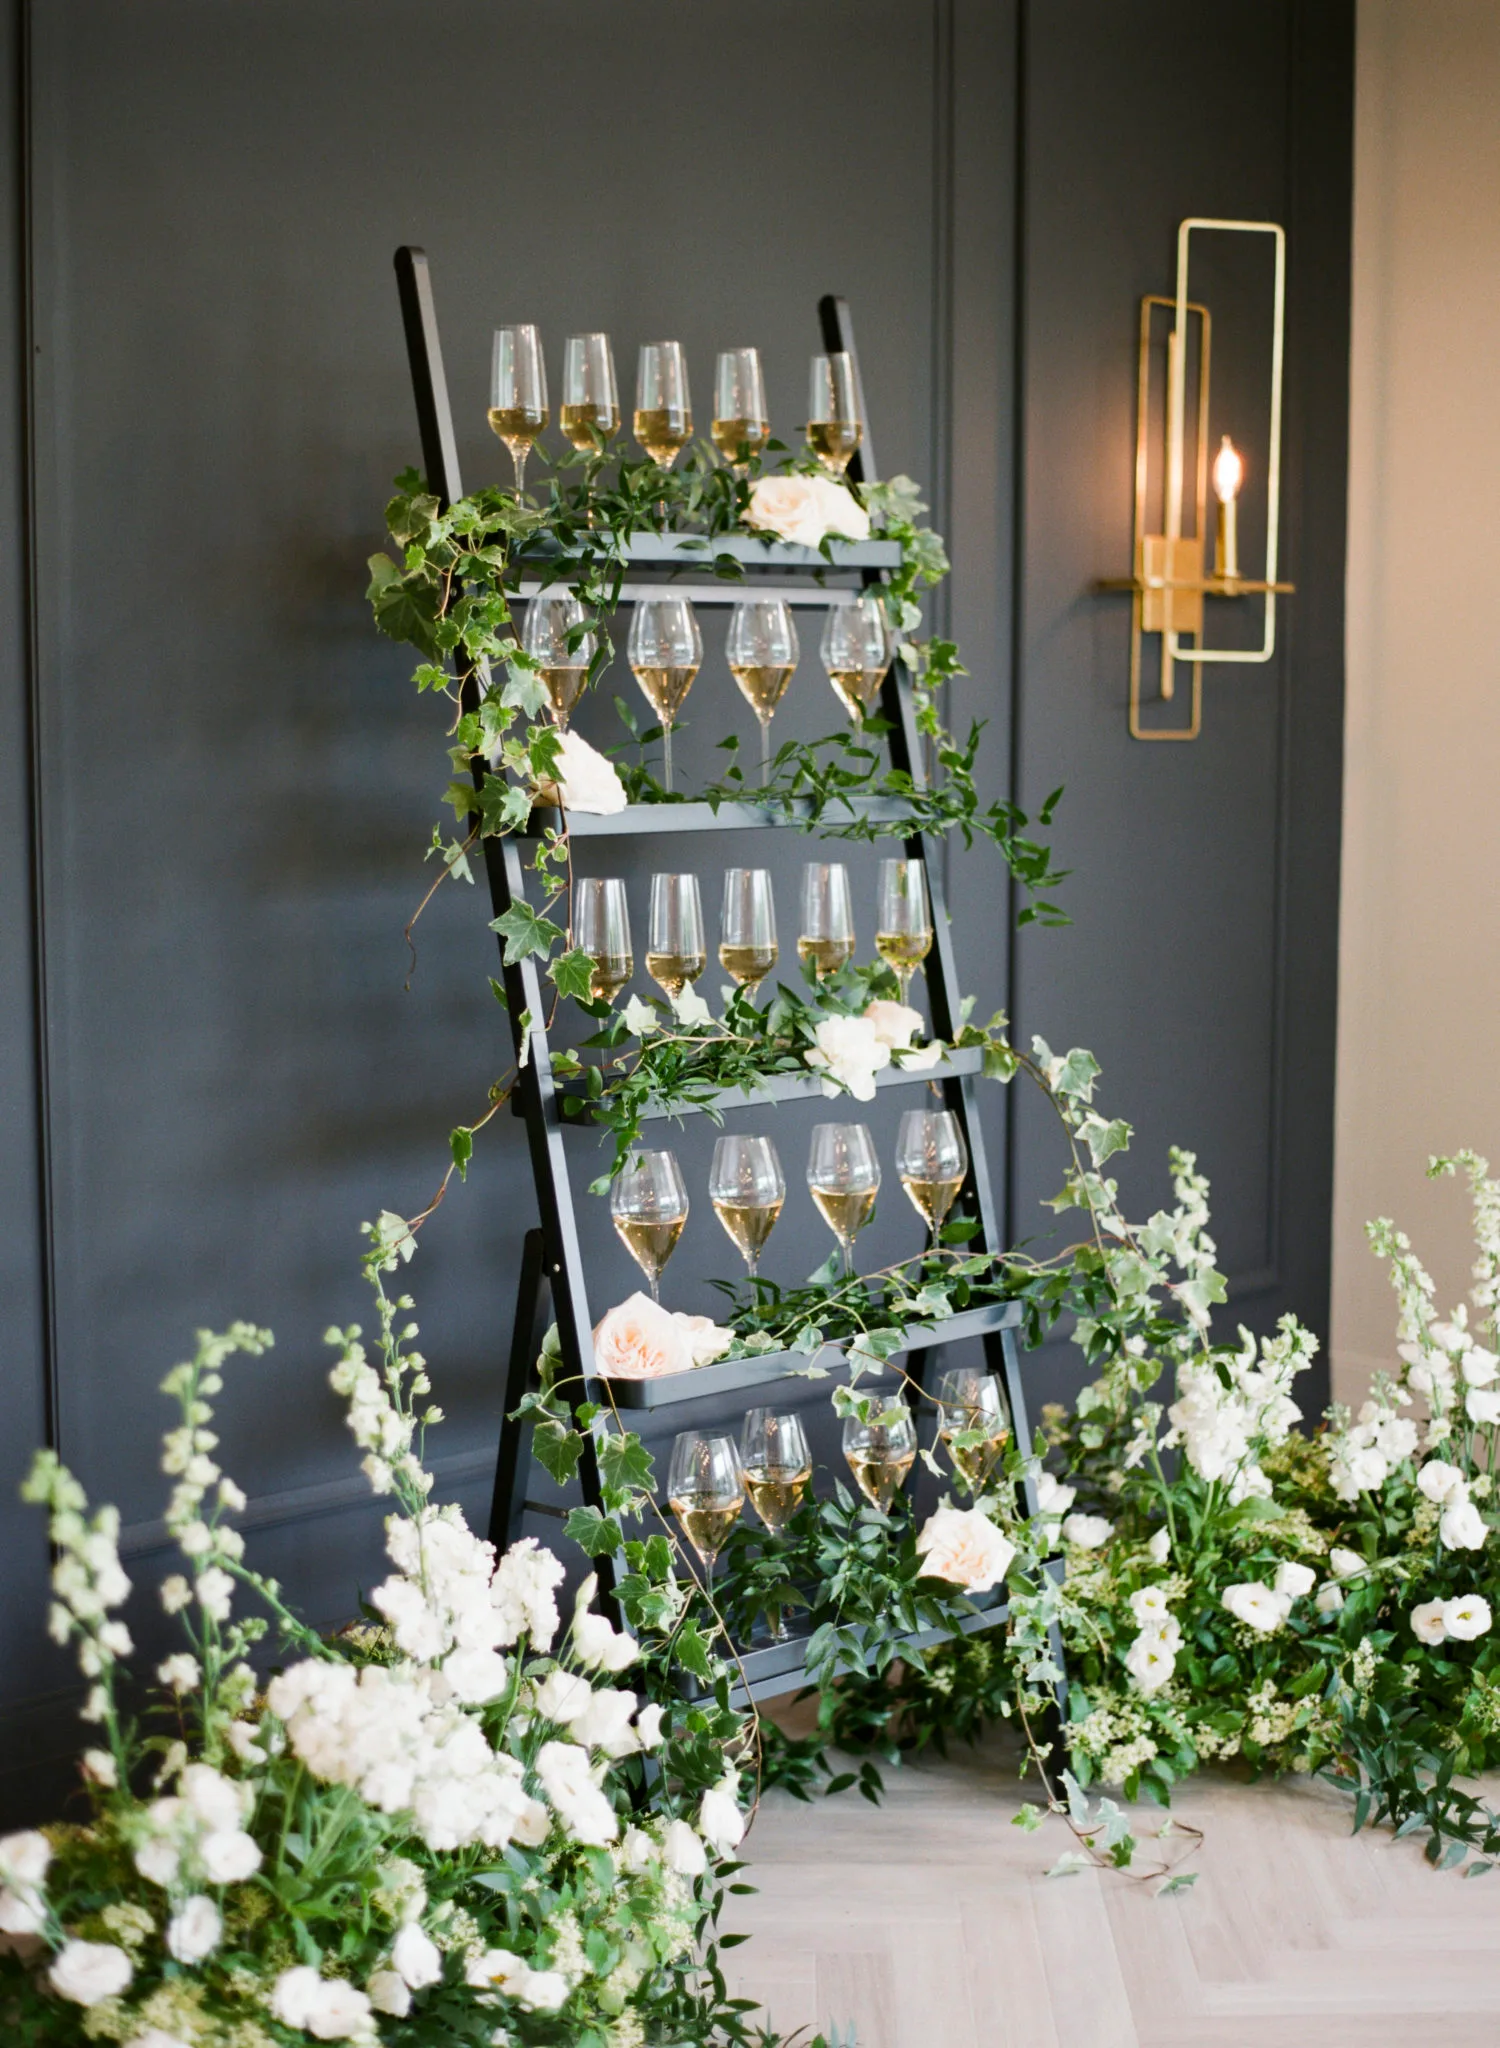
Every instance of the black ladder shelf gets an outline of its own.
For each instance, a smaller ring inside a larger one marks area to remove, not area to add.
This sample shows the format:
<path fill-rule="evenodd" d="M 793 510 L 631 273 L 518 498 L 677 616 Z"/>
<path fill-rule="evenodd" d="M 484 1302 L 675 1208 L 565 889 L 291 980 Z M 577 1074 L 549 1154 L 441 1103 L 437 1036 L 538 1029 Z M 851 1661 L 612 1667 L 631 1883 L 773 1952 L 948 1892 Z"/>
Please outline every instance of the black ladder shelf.
<path fill-rule="evenodd" d="M 528 1430 L 509 1418 L 531 1387 L 547 1323 L 555 1320 L 567 1374 L 588 1400 L 608 1409 L 654 1410 L 740 1390 L 759 1404 L 770 1387 L 805 1380 L 806 1353 L 763 1353 L 656 1380 L 603 1382 L 595 1373 L 584 1258 L 564 1141 L 564 1085 L 554 1076 L 545 1025 L 547 1006 L 537 961 L 501 967 L 521 1071 L 516 1098 L 527 1130 L 541 1223 L 525 1237 L 489 1533 L 498 1547 L 516 1539 L 525 1511 L 560 1512 L 527 1500 Z M 703 542 L 693 536 L 641 534 L 628 541 L 622 603 L 667 586 L 698 604 L 727 606 L 750 594 L 825 605 L 831 589 L 869 588 L 901 562 L 897 543 L 877 541 L 835 543 L 832 566 L 820 551 L 745 536 L 714 539 L 712 553 L 735 555 L 745 567 L 744 581 L 707 576 Z M 401 247 L 395 260 L 428 488 L 446 506 L 463 496 L 427 257 L 419 248 Z M 963 1126 L 971 1157 L 967 1193 L 981 1226 L 971 1248 L 999 1248 L 1001 1241 L 974 1092 L 981 1056 L 960 1050 L 930 1069 L 887 1068 L 876 1078 L 882 1087 L 936 1083 Z M 633 805 L 614 815 L 572 814 L 567 829 L 578 838 L 798 827 L 782 808 L 747 803 Z M 910 1335 L 912 1352 L 977 1336 L 1005 1387 L 1018 1443 L 1031 1442 L 1017 1342 L 1018 1303 L 987 1304 Z M 956 965 L 935 849 L 920 835 L 904 840 L 907 857 L 923 859 L 935 935 L 925 969 L 933 1035 L 950 1041 L 958 1025 Z M 740 1651 L 735 1703 L 788 1693 L 803 1683 L 804 1643 L 794 1635 L 788 1642 Z M 522 847 L 560 819 L 558 812 L 537 808 L 525 833 L 482 841 L 495 916 L 527 896 Z M 919 778 L 923 765 L 911 685 L 897 661 L 885 680 L 881 709 L 891 726 L 892 764 Z M 752 1094 L 730 1090 L 721 1099 L 726 1107 L 818 1096 L 822 1082 L 810 1076 L 776 1076 Z M 818 308 L 825 348 L 847 351 L 859 369 L 848 308 L 843 299 L 825 297 Z M 601 1506 L 595 1446 L 587 1436 L 578 1475 L 585 1503 Z M 1008 1610 L 998 1601 L 964 1619 L 963 1634 L 1002 1624 Z M 854 482 L 874 478 L 867 411 L 865 438 L 848 471 Z M 894 818 L 900 808 L 885 799 L 864 799 L 864 811 Z M 914 1648 L 937 1642 L 947 1631 L 929 1631 L 912 1639 Z M 532 1018 L 526 1047 L 521 1046 L 518 1019 Z M 1026 1482 L 1026 1509 L 1036 1513 L 1035 1488 Z M 920 1385 L 921 1359 L 907 1368 Z"/>

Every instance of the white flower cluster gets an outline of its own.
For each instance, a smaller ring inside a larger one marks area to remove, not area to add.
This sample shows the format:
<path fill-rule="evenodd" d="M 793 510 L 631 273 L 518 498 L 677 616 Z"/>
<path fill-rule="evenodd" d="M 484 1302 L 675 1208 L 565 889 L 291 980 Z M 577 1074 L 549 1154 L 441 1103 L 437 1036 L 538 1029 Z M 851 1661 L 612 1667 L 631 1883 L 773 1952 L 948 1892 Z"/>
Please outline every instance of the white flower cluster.
<path fill-rule="evenodd" d="M 141 1875 L 170 1892 L 189 1891 L 204 1883 L 217 1886 L 247 1881 L 259 1869 L 263 1854 L 245 1825 L 255 1805 L 254 1786 L 229 1779 L 207 1763 L 189 1763 L 180 1771 L 177 1794 L 155 1800 L 138 1815 L 134 1862 Z"/>
<path fill-rule="evenodd" d="M 361 1466 L 377 1495 L 396 1491 L 398 1477 L 417 1494 L 429 1492 L 432 1482 L 412 1449 L 417 1416 L 392 1396 L 392 1386 L 399 1386 L 399 1368 L 394 1366 L 384 1379 L 369 1360 L 356 1328 L 343 1333 L 334 1327 L 326 1333 L 326 1341 L 341 1348 L 342 1356 L 329 1374 L 329 1385 L 347 1404 L 346 1422 L 360 1448 L 367 1453 Z M 412 1370 L 411 1393 L 420 1397 L 431 1390 L 421 1354 L 409 1354 L 404 1363 Z M 373 1234 L 385 1230 L 392 1219 L 383 1214 Z M 408 1325 L 403 1335 L 415 1335 L 415 1325 Z M 392 1252 L 404 1251 L 404 1238 Z M 435 1419 L 435 1411 L 429 1411 L 428 1419 Z"/>
<path fill-rule="evenodd" d="M 95 1722 L 104 1720 L 109 1712 L 109 1695 L 105 1685 L 117 1660 L 130 1655 L 133 1645 L 127 1627 L 109 1614 L 126 1600 L 132 1587 L 118 1556 L 119 1514 L 113 1506 L 102 1506 L 90 1521 L 85 1512 L 87 1501 L 83 1489 L 51 1451 L 38 1453 L 21 1492 L 25 1500 L 48 1505 L 49 1537 L 59 1554 L 52 1573 L 53 1603 L 49 1612 L 48 1633 L 60 1646 L 76 1635 L 79 1667 L 91 1685 L 81 1716 Z"/>
<path fill-rule="evenodd" d="M 1181 1644 L 1181 1626 L 1171 1613 L 1166 1591 L 1160 1586 L 1147 1586 L 1131 1593 L 1129 1605 L 1139 1630 L 1123 1660 L 1134 1684 L 1145 1695 L 1155 1694 L 1170 1681 L 1175 1671 L 1176 1654 Z"/>
<path fill-rule="evenodd" d="M 1428 1322 L 1419 1337 L 1398 1343 L 1398 1354 L 1407 1366 L 1406 1383 L 1426 1398 L 1430 1412 L 1425 1445 L 1431 1449 L 1449 1440 L 1460 1412 L 1470 1424 L 1487 1427 L 1500 1422 L 1500 1388 L 1494 1384 L 1500 1374 L 1500 1354 L 1476 1341 L 1468 1326 L 1466 1306 L 1460 1304 L 1449 1320 Z"/>
<path fill-rule="evenodd" d="M 1231 1505 L 1253 1496 L 1270 1496 L 1272 1484 L 1258 1462 L 1259 1450 L 1281 1444 L 1302 1415 L 1290 1392 L 1294 1377 L 1309 1366 L 1317 1341 L 1288 1317 L 1283 1319 L 1276 1338 L 1261 1340 L 1258 1357 L 1255 1337 L 1242 1328 L 1240 1353 L 1221 1357 L 1229 1382 L 1226 1388 L 1213 1361 L 1183 1361 L 1177 1371 L 1178 1400 L 1167 1410 L 1171 1427 L 1164 1444 L 1182 1446 L 1192 1470 L 1206 1482 L 1227 1482 Z"/>
<path fill-rule="evenodd" d="M 876 1090 L 875 1076 L 892 1063 L 893 1053 L 901 1053 L 900 1064 L 906 1068 L 923 1068 L 937 1064 L 946 1049 L 940 1039 L 918 1048 L 912 1044 L 922 1022 L 919 1012 L 899 1003 L 877 998 L 860 1015 L 836 1014 L 824 1017 L 815 1028 L 815 1046 L 805 1054 L 806 1064 L 823 1075 L 823 1094 L 832 1098 L 844 1090 L 861 1102 L 873 1100 Z"/>
<path fill-rule="evenodd" d="M 1472 1498 L 1472 1483 L 1460 1468 L 1442 1459 L 1428 1458 L 1417 1472 L 1417 1485 L 1422 1494 L 1440 1509 L 1439 1536 L 1449 1549 L 1481 1549 L 1488 1535 L 1488 1525 Z"/>
<path fill-rule="evenodd" d="M 1489 1631 L 1493 1620 L 1490 1606 L 1483 1597 L 1472 1593 L 1445 1600 L 1434 1600 L 1419 1604 L 1412 1612 L 1409 1624 L 1419 1640 L 1430 1646 L 1437 1646 L 1450 1638 L 1462 1641 L 1473 1640 Z"/>
<path fill-rule="evenodd" d="M 47 1925 L 48 1913 L 44 1879 L 53 1853 L 46 1837 L 33 1829 L 0 1837 L 0 1935 L 21 1938 L 39 1936 Z"/>
<path fill-rule="evenodd" d="M 1256 1633 L 1267 1635 L 1278 1632 L 1288 1619 L 1295 1600 L 1311 1593 L 1316 1582 L 1316 1573 L 1308 1566 L 1299 1562 L 1287 1562 L 1280 1565 L 1272 1585 L 1262 1581 L 1240 1582 L 1226 1587 L 1221 1596 L 1222 1605 L 1236 1619 Z M 1356 1560 L 1362 1570 L 1362 1561 Z"/>
<path fill-rule="evenodd" d="M 387 1523 L 387 1551 L 399 1570 L 373 1591 L 370 1601 L 386 1618 L 399 1649 L 424 1666 L 440 1666 L 451 1693 L 466 1704 L 483 1704 L 501 1695 L 509 1680 L 508 1666 L 498 1652 L 526 1635 L 537 1650 L 549 1649 L 559 1622 L 554 1594 L 563 1577 L 562 1564 L 531 1538 L 514 1545 L 496 1570 L 494 1546 L 473 1535 L 456 1505 L 424 1509 L 416 1519 L 393 1515 Z"/>
<path fill-rule="evenodd" d="M 1331 1430 L 1328 1442 L 1329 1478 L 1334 1491 L 1344 1502 L 1355 1503 L 1362 1492 L 1374 1492 L 1383 1487 L 1394 1468 L 1415 1455 L 1419 1441 L 1415 1421 L 1396 1412 L 1399 1406 L 1410 1405 L 1411 1395 L 1382 1381 L 1362 1406 L 1354 1425 Z"/>
<path fill-rule="evenodd" d="M 323 1978 L 313 1966 L 299 1965 L 283 1971 L 272 1988 L 269 2002 L 272 2015 L 286 2027 L 300 2030 L 319 2040 L 375 2044 L 379 2040 L 369 1996 L 342 1978 Z"/>

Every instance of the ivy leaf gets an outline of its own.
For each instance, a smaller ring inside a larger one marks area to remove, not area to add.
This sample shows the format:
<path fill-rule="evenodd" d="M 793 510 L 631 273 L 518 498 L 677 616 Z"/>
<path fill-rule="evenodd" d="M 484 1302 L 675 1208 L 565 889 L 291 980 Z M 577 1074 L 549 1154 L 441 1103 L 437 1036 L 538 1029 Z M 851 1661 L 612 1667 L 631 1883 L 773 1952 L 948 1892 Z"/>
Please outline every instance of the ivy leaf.
<path fill-rule="evenodd" d="M 1196 1885 L 1198 1873 L 1186 1873 L 1171 1876 L 1159 1887 L 1156 1896 L 1162 1897 L 1175 1892 L 1185 1891 Z"/>
<path fill-rule="evenodd" d="M 632 1432 L 606 1436 L 598 1447 L 601 1476 L 606 1484 L 623 1489 L 637 1488 L 650 1490 L 653 1480 L 653 1463 L 650 1455 L 640 1438 Z"/>
<path fill-rule="evenodd" d="M 689 1620 L 678 1633 L 673 1646 L 676 1658 L 685 1670 L 705 1683 L 712 1683 L 712 1671 L 707 1644 L 695 1624 Z"/>
<path fill-rule="evenodd" d="M 565 1536 L 578 1544 L 589 1556 L 615 1555 L 622 1539 L 618 1524 L 592 1507 L 576 1507 L 568 1514 L 564 1527 Z"/>
<path fill-rule="evenodd" d="M 450 1134 L 450 1146 L 453 1162 L 459 1173 L 461 1181 L 466 1181 L 467 1166 L 473 1154 L 473 1135 L 470 1127 L 457 1127 Z"/>
<path fill-rule="evenodd" d="M 554 981 L 560 995 L 585 1001 L 590 1000 L 592 988 L 593 962 L 588 952 L 574 947 L 554 961 L 549 969 L 550 978 Z"/>
<path fill-rule="evenodd" d="M 553 1417 L 538 1421 L 533 1434 L 533 1453 L 551 1477 L 560 1485 L 568 1483 L 575 1475 L 584 1447 L 584 1440 L 578 1432 L 567 1428 Z"/>
<path fill-rule="evenodd" d="M 548 956 L 554 943 L 563 939 L 564 933 L 558 926 L 533 909 L 530 904 L 523 900 L 513 903 L 509 909 L 490 923 L 490 928 L 500 934 L 505 941 L 503 959 L 505 965 L 513 966 L 530 955 Z"/>
<path fill-rule="evenodd" d="M 522 829 L 529 819 L 532 799 L 530 791 L 500 775 L 491 773 L 486 775 L 477 793 L 482 836 L 491 837 Z"/>
<path fill-rule="evenodd" d="M 536 717 L 545 710 L 549 702 L 547 689 L 538 671 L 511 663 L 508 668 L 507 679 L 501 690 L 500 701 L 504 707 L 521 710 L 527 717 Z"/>

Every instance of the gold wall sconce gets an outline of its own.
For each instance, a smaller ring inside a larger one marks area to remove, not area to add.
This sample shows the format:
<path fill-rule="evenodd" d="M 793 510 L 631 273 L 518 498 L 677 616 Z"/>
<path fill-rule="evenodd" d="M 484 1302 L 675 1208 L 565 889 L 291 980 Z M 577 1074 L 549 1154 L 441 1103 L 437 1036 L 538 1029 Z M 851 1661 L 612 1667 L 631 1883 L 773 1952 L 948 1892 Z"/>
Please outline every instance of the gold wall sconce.
<path fill-rule="evenodd" d="M 1138 741 L 1195 740 L 1202 729 L 1202 670 L 1206 663 L 1267 663 L 1275 652 L 1276 599 L 1295 587 L 1277 580 L 1284 323 L 1285 231 L 1275 223 L 1193 217 L 1182 221 L 1178 230 L 1176 296 L 1148 295 L 1141 301 L 1132 576 L 1101 581 L 1098 589 L 1132 592 L 1129 731 Z M 1267 514 L 1264 579 L 1240 576 L 1237 505 L 1245 464 L 1227 434 L 1211 466 L 1217 513 L 1212 572 L 1206 565 L 1212 323 L 1209 309 L 1189 298 L 1190 239 L 1194 231 L 1270 234 L 1275 253 L 1268 450 L 1266 472 Z M 1142 642 L 1145 634 L 1161 635 L 1160 698 L 1175 698 L 1177 663 L 1188 666 L 1191 676 L 1191 717 L 1184 727 L 1154 727 L 1141 725 Z M 1147 530 L 1151 477 L 1150 416 L 1153 315 L 1160 308 L 1174 315 L 1167 335 L 1164 450 L 1160 473 L 1161 530 Z M 1204 644 L 1205 599 L 1261 598 L 1265 609 L 1261 646 L 1218 649 Z M 1193 444 L 1193 527 L 1185 533 L 1188 365 L 1194 328 L 1197 335 L 1197 387 Z"/>

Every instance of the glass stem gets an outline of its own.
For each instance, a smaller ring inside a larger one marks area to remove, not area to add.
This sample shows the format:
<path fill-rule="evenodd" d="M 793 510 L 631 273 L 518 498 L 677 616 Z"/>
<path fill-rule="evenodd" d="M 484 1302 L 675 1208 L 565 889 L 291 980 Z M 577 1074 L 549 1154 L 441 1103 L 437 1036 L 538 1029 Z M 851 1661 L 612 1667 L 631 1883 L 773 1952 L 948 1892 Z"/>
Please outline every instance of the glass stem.
<path fill-rule="evenodd" d="M 665 791 L 669 793 L 673 791 L 672 725 L 668 723 L 663 726 L 663 783 Z"/>
<path fill-rule="evenodd" d="M 762 786 L 765 787 L 769 781 L 770 755 L 770 720 L 763 717 L 760 721 L 761 739 L 761 754 Z"/>
<path fill-rule="evenodd" d="M 660 1277 L 659 1273 L 653 1272 L 648 1276 L 653 1301 L 659 1305 L 660 1301 L 659 1285 Z"/>
<path fill-rule="evenodd" d="M 843 1256 L 844 1276 L 846 1280 L 853 1277 L 854 1271 L 852 1257 L 852 1240 L 841 1240 L 841 1245 Z"/>
<path fill-rule="evenodd" d="M 523 443 L 512 448 L 513 465 L 515 476 L 515 490 L 518 498 L 522 495 L 524 484 L 524 476 L 529 449 L 529 444 Z"/>

